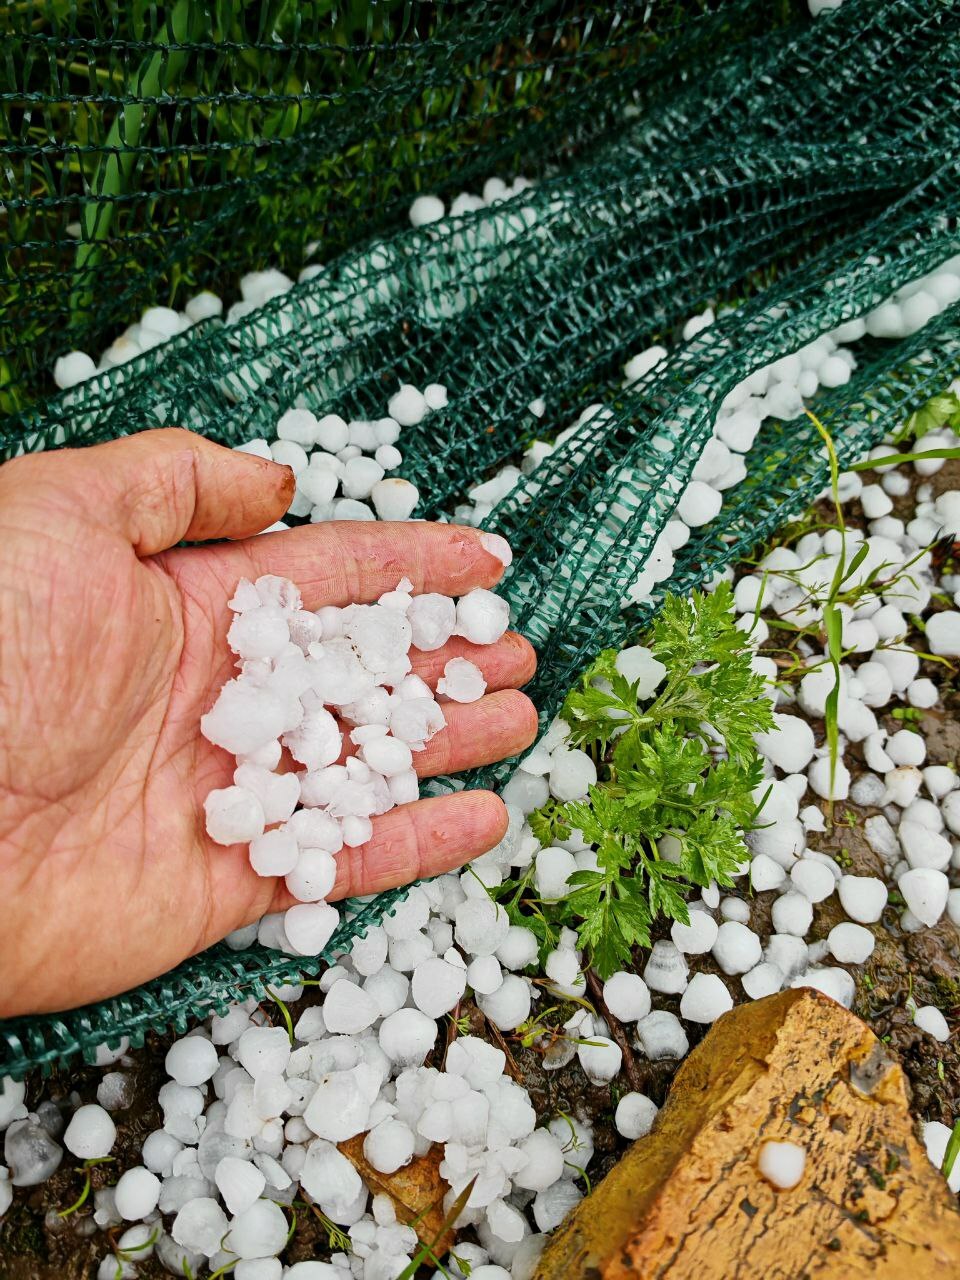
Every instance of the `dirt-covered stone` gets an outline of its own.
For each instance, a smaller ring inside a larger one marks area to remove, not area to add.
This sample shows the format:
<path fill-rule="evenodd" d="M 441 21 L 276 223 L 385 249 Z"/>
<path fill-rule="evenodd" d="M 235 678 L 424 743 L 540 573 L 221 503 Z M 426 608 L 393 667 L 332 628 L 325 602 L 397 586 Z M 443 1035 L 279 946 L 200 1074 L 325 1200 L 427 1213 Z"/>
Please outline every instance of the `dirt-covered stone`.
<path fill-rule="evenodd" d="M 538 1264 L 537 1280 L 568 1277 L 728 1280 L 732 1275 L 866 1277 L 921 1280 L 960 1264 L 960 1216 L 955 1201 L 915 1136 L 904 1073 L 899 1063 L 863 1022 L 817 991 L 793 989 L 735 1009 L 720 1019 L 679 1069 L 670 1095 L 650 1135 L 634 1144 L 600 1186 L 557 1231 Z M 762 1170 L 761 1154 L 768 1143 L 789 1143 L 800 1150 L 801 1173 L 795 1185 L 776 1185 Z"/>

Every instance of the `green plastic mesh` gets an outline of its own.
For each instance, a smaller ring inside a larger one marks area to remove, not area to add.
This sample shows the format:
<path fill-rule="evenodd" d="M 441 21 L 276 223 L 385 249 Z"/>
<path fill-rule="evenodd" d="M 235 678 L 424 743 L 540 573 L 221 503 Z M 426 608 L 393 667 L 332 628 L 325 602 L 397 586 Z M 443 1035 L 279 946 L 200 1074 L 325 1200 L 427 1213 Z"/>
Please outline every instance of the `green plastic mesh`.
<path fill-rule="evenodd" d="M 119 368 L 8 419 L 0 437 L 2 454 L 105 439 L 175 421 L 231 445 L 271 431 L 278 415 L 295 402 L 348 417 L 378 417 L 398 381 L 446 383 L 451 403 L 403 433 L 403 472 L 421 488 L 420 516 L 450 514 L 467 489 L 519 456 L 532 438 L 557 435 L 591 402 L 603 406 L 499 503 L 486 523 L 512 540 L 516 558 L 502 586 L 518 625 L 539 647 L 540 667 L 530 692 L 548 723 L 577 674 L 599 649 L 639 631 L 657 604 L 630 605 L 628 592 L 694 468 L 722 400 L 744 377 L 876 306 L 889 295 L 959 252 L 960 132 L 954 67 L 960 54 L 960 7 L 932 0 L 847 0 L 841 10 L 774 29 L 758 40 L 735 2 L 704 13 L 730 33 L 706 77 L 677 74 L 645 88 L 639 109 L 603 100 L 618 129 L 545 171 L 535 188 L 501 205 L 429 226 L 369 238 L 331 259 L 316 276 L 228 327 L 212 320 Z M 309 960 L 219 946 L 133 993 L 82 1010 L 0 1025 L 0 1069 L 18 1074 L 125 1034 L 137 1045 L 151 1028 L 178 1028 L 234 1000 L 309 974 L 394 907 L 400 890 L 351 903 L 325 957 Z M 805 420 L 766 424 L 747 458 L 748 477 L 724 495 L 724 509 L 680 550 L 669 588 L 683 591 L 712 577 L 806 508 L 825 485 L 825 461 L 817 431 Z M 847 386 L 818 393 L 815 408 L 834 438 L 841 464 L 851 461 L 960 370 L 959 303 L 903 341 L 865 339 L 856 345 L 857 369 Z M 670 356 L 629 388 L 621 386 L 624 360 L 654 340 L 663 340 Z M 715 324 L 684 343 L 678 329 L 690 312 L 717 298 L 730 304 Z M 467 785 L 501 782 L 509 765 L 472 774 Z M 687 25 L 656 49 L 666 67 L 674 37 L 690 49 Z M 547 414 L 537 421 L 526 407 L 542 395 Z"/>
<path fill-rule="evenodd" d="M 647 85 L 665 86 L 704 64 L 730 31 L 757 35 L 771 20 L 758 5 L 710 0 L 546 0 L 424 3 L 420 0 L 265 0 L 181 0 L 159 5 L 141 0 L 33 0 L 0 8 L 0 153 L 3 159 L 5 228 L 4 265 L 0 281 L 0 411 L 16 411 L 45 388 L 53 357 L 72 346 L 91 350 L 150 303 L 183 301 L 197 286 L 233 286 L 242 273 L 265 264 L 300 268 L 313 241 L 327 257 L 367 230 L 398 224 L 416 190 L 448 192 L 501 172 L 539 173 L 619 123 L 625 102 L 644 103 Z M 786 18 L 796 0 L 778 0 L 775 12 Z"/>

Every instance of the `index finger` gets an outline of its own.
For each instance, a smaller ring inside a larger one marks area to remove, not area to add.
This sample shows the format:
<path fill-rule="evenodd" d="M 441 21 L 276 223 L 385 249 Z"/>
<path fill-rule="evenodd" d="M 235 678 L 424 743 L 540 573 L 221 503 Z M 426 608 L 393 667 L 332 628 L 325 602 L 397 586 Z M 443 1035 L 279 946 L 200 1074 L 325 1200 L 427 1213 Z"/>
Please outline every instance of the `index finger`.
<path fill-rule="evenodd" d="M 174 554 L 216 557 L 218 573 L 234 579 L 272 574 L 290 579 L 301 589 L 304 609 L 369 602 L 394 589 L 403 577 L 411 580 L 414 594 L 434 592 L 456 597 L 478 587 L 491 588 L 499 581 L 511 557 L 509 546 L 502 537 L 465 526 L 414 521 L 330 521 L 250 538 L 236 543 L 189 549 Z"/>

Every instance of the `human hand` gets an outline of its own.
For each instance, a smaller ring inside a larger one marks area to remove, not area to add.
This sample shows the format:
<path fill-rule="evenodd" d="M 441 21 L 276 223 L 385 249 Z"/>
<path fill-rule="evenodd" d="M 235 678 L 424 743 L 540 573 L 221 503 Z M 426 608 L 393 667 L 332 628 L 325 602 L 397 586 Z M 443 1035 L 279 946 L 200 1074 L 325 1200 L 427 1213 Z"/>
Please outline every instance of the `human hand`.
<path fill-rule="evenodd" d="M 0 468 L 0 889 L 6 912 L 0 952 L 0 1016 L 66 1008 L 132 988 L 259 917 L 293 903 L 282 882 L 255 875 L 241 846 L 219 847 L 204 832 L 203 799 L 211 789 L 231 785 L 235 760 L 200 737 L 199 720 L 235 667 L 226 639 L 229 600 L 239 579 L 268 573 L 290 578 L 301 588 L 305 608 L 372 601 L 407 576 L 417 591 L 457 595 L 498 582 L 504 566 L 472 528 L 426 523 L 324 523 L 252 538 L 285 513 L 295 485 L 291 470 L 172 428 L 92 447 L 19 458 Z M 453 868 L 493 846 L 506 831 L 505 807 L 493 793 L 479 791 L 417 801 L 375 818 L 373 838 L 363 847 L 342 850 L 333 898 L 375 892 Z M 490 691 L 477 703 L 445 706 L 448 725 L 414 760 L 420 776 L 457 771 L 516 754 L 534 739 L 537 714 L 517 688 L 534 674 L 534 652 L 522 637 L 509 633 L 486 648 L 455 639 L 436 653 L 411 652 L 415 670 L 434 687 L 448 658 L 462 654 L 482 668 Z M 183 549 L 179 541 L 239 540 Z"/>

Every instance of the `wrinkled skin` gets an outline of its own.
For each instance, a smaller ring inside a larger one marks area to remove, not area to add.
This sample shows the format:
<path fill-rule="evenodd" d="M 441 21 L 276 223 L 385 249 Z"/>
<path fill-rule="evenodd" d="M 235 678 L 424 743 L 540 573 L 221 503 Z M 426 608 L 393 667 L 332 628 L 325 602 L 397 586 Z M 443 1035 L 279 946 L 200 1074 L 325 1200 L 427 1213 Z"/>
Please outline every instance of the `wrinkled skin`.
<path fill-rule="evenodd" d="M 472 529 L 421 523 L 331 523 L 252 537 L 283 516 L 294 489 L 291 470 L 170 428 L 95 447 L 21 458 L 0 467 L 0 886 L 6 914 L 0 949 L 0 1016 L 66 1008 L 131 988 L 290 900 L 282 883 L 254 875 L 242 846 L 218 847 L 205 835 L 202 803 L 210 789 L 231 785 L 234 760 L 199 736 L 199 719 L 235 666 L 225 638 L 231 615 L 226 605 L 239 578 L 275 572 L 299 584 L 306 608 L 373 600 L 407 575 L 416 590 L 456 594 L 497 583 L 504 566 Z M 458 866 L 498 842 L 507 826 L 503 804 L 489 792 L 472 792 L 406 805 L 375 820 L 371 842 L 341 855 L 335 897 L 369 893 Z M 478 703 L 447 707 L 449 726 L 414 760 L 422 776 L 494 761 L 523 749 L 535 735 L 536 712 L 516 687 L 532 675 L 535 659 L 527 642 L 511 634 L 484 650 L 455 639 L 437 653 L 414 655 L 414 669 L 435 686 L 446 659 L 461 654 L 474 658 L 485 672 L 489 691 Z M 220 538 L 234 540 L 209 546 L 176 546 Z"/>

